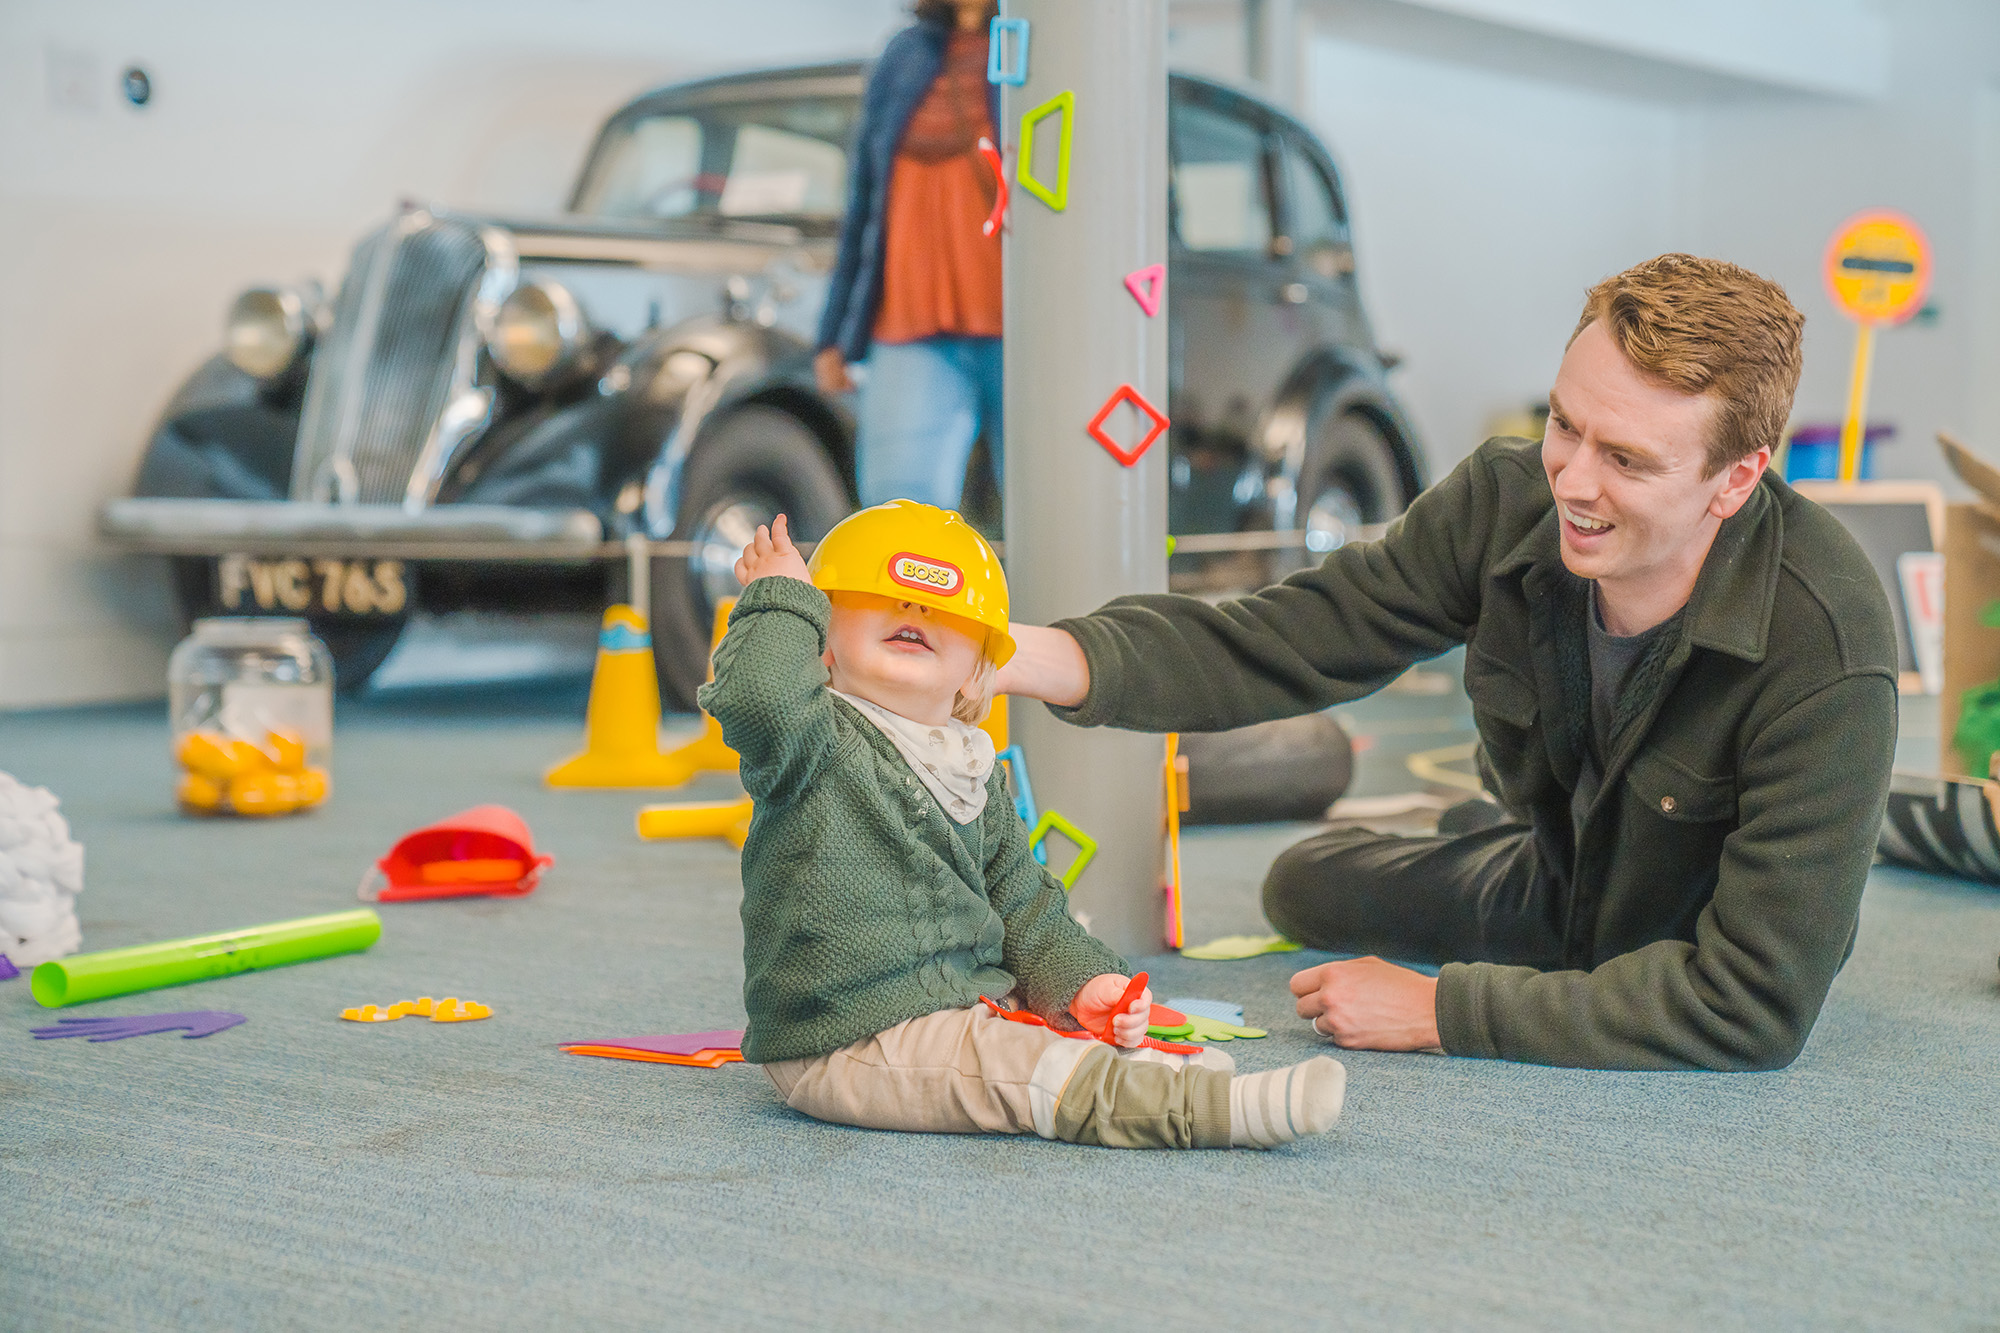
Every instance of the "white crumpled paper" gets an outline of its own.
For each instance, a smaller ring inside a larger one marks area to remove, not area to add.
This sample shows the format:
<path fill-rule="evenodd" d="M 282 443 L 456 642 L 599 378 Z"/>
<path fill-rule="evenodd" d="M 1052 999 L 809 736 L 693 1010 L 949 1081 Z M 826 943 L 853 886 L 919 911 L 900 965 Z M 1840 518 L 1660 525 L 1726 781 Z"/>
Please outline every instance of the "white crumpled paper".
<path fill-rule="evenodd" d="M 81 932 L 73 901 L 83 886 L 83 847 L 72 839 L 67 822 L 58 811 L 58 799 L 45 788 L 29 787 L 0 771 L 0 952 L 21 969 L 75 952 L 81 945 Z"/>

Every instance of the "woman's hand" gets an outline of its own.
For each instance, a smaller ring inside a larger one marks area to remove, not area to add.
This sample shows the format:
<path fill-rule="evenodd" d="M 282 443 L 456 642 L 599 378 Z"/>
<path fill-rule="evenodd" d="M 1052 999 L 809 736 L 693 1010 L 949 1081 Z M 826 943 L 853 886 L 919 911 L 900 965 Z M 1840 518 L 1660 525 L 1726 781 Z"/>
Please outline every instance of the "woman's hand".
<path fill-rule="evenodd" d="M 1143 989 L 1137 997 L 1120 1010 L 1118 1005 L 1131 980 L 1125 975 L 1108 973 L 1095 976 L 1080 989 L 1070 1006 L 1071 1013 L 1090 1033 L 1102 1035 L 1108 1020 L 1116 1045 L 1135 1049 L 1146 1038 L 1153 999 L 1150 988 Z"/>
<path fill-rule="evenodd" d="M 736 578 L 746 587 L 755 579 L 767 577 L 787 577 L 810 583 L 811 576 L 805 561 L 789 538 L 786 515 L 779 514 L 768 528 L 760 525 L 734 567 Z"/>
<path fill-rule="evenodd" d="M 855 385 L 839 347 L 827 347 L 817 353 L 813 362 L 815 377 L 821 391 L 829 395 L 838 395 L 853 391 Z"/>

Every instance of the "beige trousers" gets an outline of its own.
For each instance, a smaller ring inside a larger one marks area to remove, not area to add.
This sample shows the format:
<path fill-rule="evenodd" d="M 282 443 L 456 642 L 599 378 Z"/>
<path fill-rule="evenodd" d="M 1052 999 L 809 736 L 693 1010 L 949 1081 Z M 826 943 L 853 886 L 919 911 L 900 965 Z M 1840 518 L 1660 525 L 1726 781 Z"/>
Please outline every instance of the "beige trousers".
<path fill-rule="evenodd" d="M 928 1132 L 1037 1134 L 1044 1138 L 1114 1147 L 1229 1147 L 1229 1074 L 1198 1067 L 1179 1068 L 1117 1057 L 1104 1043 L 1064 1037 L 1043 1027 L 1007 1021 L 981 1007 L 947 1010 L 915 1018 L 824 1056 L 764 1064 L 763 1068 L 788 1106 L 820 1120 L 870 1128 Z"/>

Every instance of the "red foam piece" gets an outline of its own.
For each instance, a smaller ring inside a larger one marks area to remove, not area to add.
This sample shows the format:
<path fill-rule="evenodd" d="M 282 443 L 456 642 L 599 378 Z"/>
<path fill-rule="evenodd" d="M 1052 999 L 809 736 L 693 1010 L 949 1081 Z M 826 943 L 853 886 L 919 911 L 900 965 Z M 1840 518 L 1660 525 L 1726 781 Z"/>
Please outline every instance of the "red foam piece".
<path fill-rule="evenodd" d="M 1129 383 L 1119 386 L 1087 425 L 1087 433 L 1124 466 L 1131 468 L 1170 426 L 1169 420 Z M 1151 419 L 1151 427 L 1143 438 L 1129 450 L 1123 449 L 1103 431 L 1102 426 L 1121 402 L 1129 402 L 1141 413 Z"/>
<path fill-rule="evenodd" d="M 519 896 L 531 892 L 554 857 L 535 853 L 531 831 L 519 814 L 503 806 L 484 804 L 404 835 L 375 866 L 385 881 L 375 900 L 387 902 L 475 895 Z M 425 867 L 452 862 L 492 862 L 512 860 L 525 867 L 517 879 L 498 881 L 454 877 L 448 870 L 425 873 Z"/>

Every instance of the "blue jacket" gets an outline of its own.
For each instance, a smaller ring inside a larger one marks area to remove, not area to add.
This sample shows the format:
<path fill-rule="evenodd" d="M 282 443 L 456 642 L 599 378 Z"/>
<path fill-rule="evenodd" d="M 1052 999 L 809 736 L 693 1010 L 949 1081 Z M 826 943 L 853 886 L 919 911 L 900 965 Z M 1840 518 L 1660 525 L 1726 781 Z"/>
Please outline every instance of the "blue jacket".
<path fill-rule="evenodd" d="M 857 131 L 850 153 L 850 180 L 838 251 L 816 342 L 819 348 L 838 347 L 848 362 L 860 361 L 867 355 L 882 294 L 885 261 L 887 193 L 894 159 L 908 123 L 939 74 L 951 28 L 945 23 L 919 21 L 893 36 L 873 68 L 865 88 Z M 999 91 L 988 83 L 989 117 L 996 128 L 999 123 Z"/>

